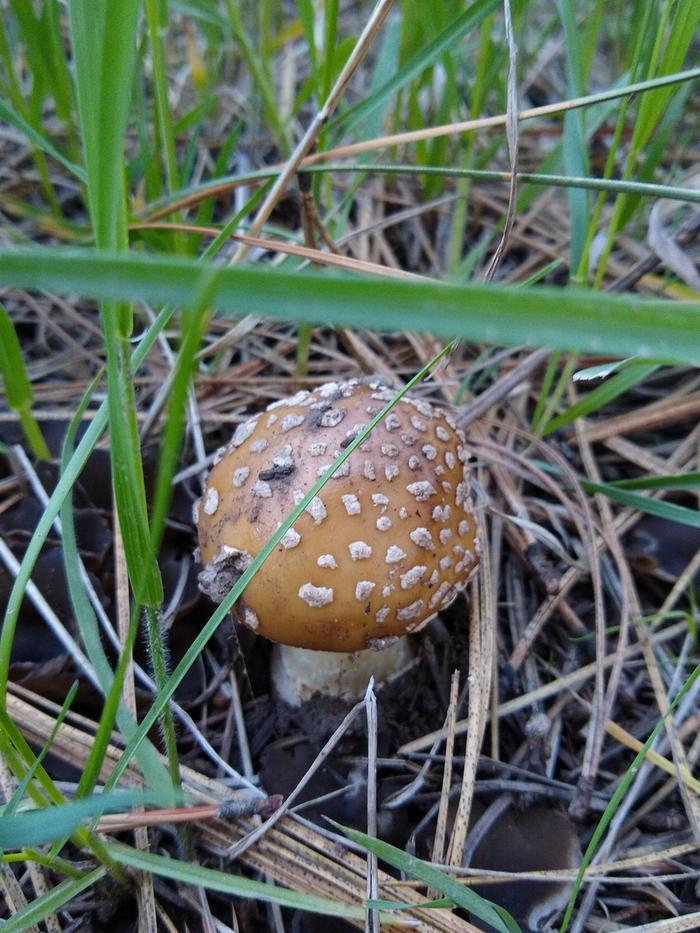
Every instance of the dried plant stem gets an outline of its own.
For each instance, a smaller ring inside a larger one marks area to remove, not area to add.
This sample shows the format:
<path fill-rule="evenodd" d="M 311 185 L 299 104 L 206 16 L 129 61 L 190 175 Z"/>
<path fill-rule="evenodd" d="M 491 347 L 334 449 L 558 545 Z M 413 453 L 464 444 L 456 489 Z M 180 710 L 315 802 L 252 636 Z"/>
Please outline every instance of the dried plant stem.
<path fill-rule="evenodd" d="M 479 539 L 484 543 L 482 547 L 480 573 L 472 584 L 469 620 L 469 700 L 468 725 L 460 797 L 447 856 L 448 865 L 461 866 L 468 831 L 478 762 L 487 720 L 487 709 L 490 695 L 493 666 L 494 634 L 496 625 L 495 606 L 492 589 L 493 584 L 485 518 L 483 512 L 478 512 Z"/>

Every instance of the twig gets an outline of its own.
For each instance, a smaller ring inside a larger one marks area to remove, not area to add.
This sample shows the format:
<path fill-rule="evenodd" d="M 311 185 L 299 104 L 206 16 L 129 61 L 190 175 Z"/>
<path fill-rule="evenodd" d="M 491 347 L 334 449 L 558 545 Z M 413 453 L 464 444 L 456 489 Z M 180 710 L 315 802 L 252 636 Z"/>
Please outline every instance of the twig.
<path fill-rule="evenodd" d="M 364 699 L 367 723 L 367 835 L 377 839 L 377 736 L 378 732 L 377 715 L 377 702 L 374 690 L 374 678 L 370 679 Z M 366 887 L 367 899 L 371 901 L 376 900 L 379 895 L 378 872 L 378 862 L 376 854 L 372 852 L 367 852 L 367 880 Z M 369 908 L 366 915 L 365 926 L 366 933 L 379 933 L 380 927 L 379 911 L 375 908 Z"/>

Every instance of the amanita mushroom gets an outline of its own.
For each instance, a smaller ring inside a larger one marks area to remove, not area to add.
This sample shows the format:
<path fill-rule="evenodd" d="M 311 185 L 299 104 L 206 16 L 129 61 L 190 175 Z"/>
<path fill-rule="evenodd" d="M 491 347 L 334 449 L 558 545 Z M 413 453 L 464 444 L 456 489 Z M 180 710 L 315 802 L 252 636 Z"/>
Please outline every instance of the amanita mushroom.
<path fill-rule="evenodd" d="M 298 702 L 316 690 L 349 694 L 365 687 L 369 676 L 360 658 L 386 665 L 386 648 L 406 633 L 415 632 L 454 600 L 478 562 L 478 545 L 467 476 L 465 438 L 448 415 L 422 400 L 403 397 L 351 455 L 307 507 L 247 587 L 234 609 L 239 621 L 282 646 L 273 662 L 277 690 L 290 702 Z M 214 599 L 220 601 L 287 515 L 355 437 L 395 394 L 378 381 L 330 383 L 271 404 L 266 411 L 241 424 L 213 467 L 195 512 L 203 570 L 199 586 Z M 304 667 L 317 676 L 313 685 L 298 670 Z M 358 688 L 348 682 L 350 674 L 363 685 Z"/>

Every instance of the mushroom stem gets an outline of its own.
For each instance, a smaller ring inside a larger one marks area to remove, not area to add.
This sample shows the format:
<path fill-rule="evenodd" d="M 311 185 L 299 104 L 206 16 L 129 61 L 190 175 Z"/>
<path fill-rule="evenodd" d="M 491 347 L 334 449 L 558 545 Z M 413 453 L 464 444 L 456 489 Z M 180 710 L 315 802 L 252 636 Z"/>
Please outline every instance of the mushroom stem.
<path fill-rule="evenodd" d="M 371 648 L 350 653 L 319 651 L 276 644 L 273 649 L 271 665 L 272 685 L 277 696 L 291 706 L 297 707 L 317 693 L 328 696 L 351 700 L 357 699 L 363 695 L 367 687 L 370 677 L 374 677 L 376 683 L 383 683 L 393 674 L 398 674 L 413 660 L 414 654 L 410 639 L 402 636 L 380 650 Z"/>

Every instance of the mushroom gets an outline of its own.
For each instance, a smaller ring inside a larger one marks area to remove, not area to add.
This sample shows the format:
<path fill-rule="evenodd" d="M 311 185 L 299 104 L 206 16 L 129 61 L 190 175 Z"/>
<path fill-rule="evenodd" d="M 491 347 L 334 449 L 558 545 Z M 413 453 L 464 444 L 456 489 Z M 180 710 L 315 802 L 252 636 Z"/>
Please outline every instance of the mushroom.
<path fill-rule="evenodd" d="M 402 398 L 337 470 L 288 531 L 244 591 L 234 610 L 238 621 L 279 644 L 273 659 L 273 681 L 279 695 L 295 705 L 317 690 L 338 695 L 362 692 L 371 673 L 382 680 L 378 667 L 394 667 L 405 662 L 407 641 L 400 636 L 418 630 L 455 599 L 478 562 L 478 544 L 466 463 L 465 437 L 449 416 L 422 399 Z M 219 452 L 195 511 L 201 560 L 200 588 L 220 602 L 285 518 L 365 426 L 393 399 L 394 393 L 379 381 L 352 380 L 303 391 L 269 405 L 266 411 L 240 424 L 228 446 Z"/>

